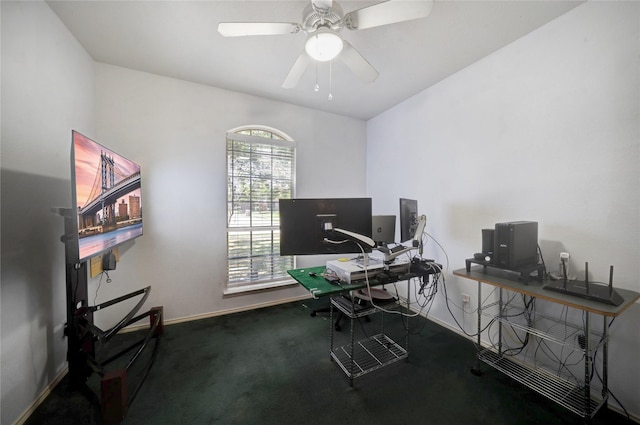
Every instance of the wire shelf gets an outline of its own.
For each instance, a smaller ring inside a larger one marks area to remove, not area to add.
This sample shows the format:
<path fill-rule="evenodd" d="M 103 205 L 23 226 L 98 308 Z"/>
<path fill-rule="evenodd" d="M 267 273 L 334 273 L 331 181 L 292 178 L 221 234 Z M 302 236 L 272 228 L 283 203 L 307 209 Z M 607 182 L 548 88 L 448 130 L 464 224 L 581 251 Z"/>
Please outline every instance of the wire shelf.
<path fill-rule="evenodd" d="M 498 301 L 482 307 L 482 315 L 512 327 L 549 341 L 566 346 L 572 349 L 584 352 L 587 347 L 584 346 L 584 331 L 583 326 L 578 325 L 568 322 L 558 322 L 558 320 L 536 312 L 526 312 L 524 308 L 517 306 L 504 306 L 501 315 Z M 590 350 L 595 350 L 606 342 L 607 338 L 601 332 L 591 331 L 590 338 Z M 531 325 L 516 322 L 510 318 L 519 317 L 524 317 L 525 314 L 529 315 Z"/>
<path fill-rule="evenodd" d="M 357 303 L 352 303 L 352 301 L 345 298 L 341 296 L 333 297 L 332 296 L 331 301 L 332 305 L 336 307 L 340 311 L 350 318 L 357 318 L 367 316 L 374 313 L 381 311 L 368 303 L 366 305 L 362 305 Z"/>
<path fill-rule="evenodd" d="M 331 350 L 331 356 L 336 362 L 348 377 L 355 378 L 405 358 L 407 358 L 407 351 L 383 333 L 375 336 L 359 341 L 354 344 L 353 355 L 353 363 L 351 360 L 351 344 Z"/>
<path fill-rule="evenodd" d="M 354 303 L 349 299 L 342 296 L 331 297 L 331 304 L 334 306 L 348 317 L 351 318 L 357 318 L 366 316 L 383 311 L 377 306 L 384 308 L 386 310 L 395 310 L 400 307 L 399 303 L 395 299 L 387 300 L 376 300 L 376 306 L 373 305 L 368 302 L 364 304 Z"/>
<path fill-rule="evenodd" d="M 595 399 L 593 395 L 598 391 L 591 385 L 589 401 L 586 400 L 585 386 L 569 381 L 542 368 L 531 368 L 515 362 L 501 355 L 490 349 L 484 349 L 477 355 L 480 360 L 540 394 L 552 400 L 575 413 L 585 418 L 591 418 L 605 402 L 607 398 L 600 400 Z"/>

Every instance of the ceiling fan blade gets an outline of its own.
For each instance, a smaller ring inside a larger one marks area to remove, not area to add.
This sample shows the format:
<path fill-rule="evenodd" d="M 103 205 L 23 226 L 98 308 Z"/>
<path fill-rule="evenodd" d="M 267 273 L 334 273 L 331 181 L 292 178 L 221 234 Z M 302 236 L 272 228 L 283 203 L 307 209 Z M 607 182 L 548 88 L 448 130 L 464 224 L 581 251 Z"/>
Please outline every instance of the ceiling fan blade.
<path fill-rule="evenodd" d="M 282 85 L 283 88 L 294 88 L 298 83 L 305 71 L 311 61 L 311 58 L 304 49 L 296 60 L 285 80 Z"/>
<path fill-rule="evenodd" d="M 372 83 L 378 78 L 379 74 L 377 70 L 349 43 L 343 39 L 343 49 L 338 58 L 361 80 L 366 83 Z"/>
<path fill-rule="evenodd" d="M 295 23 L 289 23 L 247 22 L 229 22 L 227 23 L 220 23 L 218 26 L 218 31 L 222 36 L 227 37 L 263 35 L 270 35 L 293 34 L 298 33 L 301 29 L 300 25 Z"/>
<path fill-rule="evenodd" d="M 346 27 L 352 30 L 358 30 L 395 23 L 427 17 L 430 13 L 433 6 L 433 0 L 414 0 L 410 1 L 398 0 L 390 0 L 347 13 L 344 18 Z"/>

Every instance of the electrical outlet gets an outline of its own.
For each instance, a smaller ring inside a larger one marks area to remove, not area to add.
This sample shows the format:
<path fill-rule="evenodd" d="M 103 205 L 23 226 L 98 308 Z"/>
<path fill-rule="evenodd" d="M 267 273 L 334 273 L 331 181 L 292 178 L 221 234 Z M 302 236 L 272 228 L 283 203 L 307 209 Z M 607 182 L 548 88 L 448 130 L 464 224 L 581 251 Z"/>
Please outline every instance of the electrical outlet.
<path fill-rule="evenodd" d="M 468 294 L 464 294 L 463 292 L 462 297 L 462 302 L 463 306 L 468 307 L 470 303 L 470 297 Z"/>

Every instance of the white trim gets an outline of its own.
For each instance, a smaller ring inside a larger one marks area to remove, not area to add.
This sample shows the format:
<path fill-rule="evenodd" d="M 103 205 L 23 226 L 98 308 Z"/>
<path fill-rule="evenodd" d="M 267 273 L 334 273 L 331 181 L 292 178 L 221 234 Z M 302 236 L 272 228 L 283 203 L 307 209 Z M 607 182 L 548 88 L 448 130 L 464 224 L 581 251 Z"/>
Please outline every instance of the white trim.
<path fill-rule="evenodd" d="M 263 282 L 249 283 L 239 284 L 235 284 L 231 286 L 227 285 L 222 294 L 226 296 L 245 294 L 245 293 L 265 290 L 280 288 L 287 286 L 292 286 L 297 285 L 297 282 L 291 279 L 282 280 Z"/>
<path fill-rule="evenodd" d="M 312 298 L 310 294 L 305 295 L 274 301 L 267 302 L 241 307 L 213 312 L 190 316 L 169 320 L 163 320 L 163 326 L 198 320 L 253 310 L 299 301 Z M 23 425 L 54 389 L 68 373 L 68 366 L 66 365 L 59 373 L 43 390 L 40 394 L 23 412 L 12 425 Z M 117 333 L 127 333 L 147 329 L 149 325 L 137 325 L 124 328 Z"/>
<path fill-rule="evenodd" d="M 477 338 L 468 336 L 458 327 L 452 325 L 444 321 L 425 314 L 421 311 L 420 316 L 457 334 L 472 342 L 475 346 L 477 343 Z M 611 396 L 608 401 L 607 408 L 616 412 L 626 418 L 627 414 Z M 629 413 L 629 418 L 634 422 L 640 424 L 640 417 L 630 412 Z M 491 346 L 491 343 L 481 338 L 482 347 L 487 347 Z M 406 298 L 401 298 L 400 300 L 406 308 Z M 419 311 L 412 308 L 409 309 L 416 313 Z M 595 398 L 601 402 L 601 398 Z M 553 401 L 545 397 L 546 400 Z M 517 360 L 516 358 L 511 360 Z"/>
<path fill-rule="evenodd" d="M 258 144 L 275 145 L 290 148 L 295 148 L 296 145 L 294 141 L 290 140 L 282 139 L 276 139 L 263 137 L 244 134 L 227 132 L 226 136 L 227 140 L 239 141 L 247 143 Z"/>
<path fill-rule="evenodd" d="M 292 166 L 291 185 L 291 197 L 295 192 L 296 170 L 296 143 L 289 136 L 277 129 L 265 126 L 255 125 L 249 125 L 235 128 L 226 132 L 227 150 L 227 168 L 229 167 L 230 147 L 230 142 L 238 141 L 244 143 L 277 146 L 290 150 L 292 155 L 290 161 Z M 275 288 L 295 284 L 295 282 L 288 280 L 284 282 L 279 280 L 285 276 L 275 276 L 272 274 L 270 280 L 244 283 L 240 281 L 235 281 L 232 283 L 227 283 L 226 287 L 223 291 L 223 296 L 230 296 Z M 279 226 L 260 226 L 238 227 L 230 227 L 228 222 L 226 231 L 228 239 L 230 234 L 237 232 L 269 231 L 273 232 L 279 230 Z M 270 133 L 278 137 L 277 139 L 238 133 L 245 130 L 258 130 Z M 229 275 L 229 266 L 227 263 L 227 274 L 229 281 L 236 278 Z M 227 206 L 229 202 L 229 196 L 227 193 Z M 229 177 L 229 172 L 227 169 L 227 180 Z M 230 244 L 227 241 L 227 250 Z M 227 261 L 229 261 L 228 253 L 227 251 Z M 227 215 L 229 213 L 228 206 L 227 207 Z M 293 261 L 295 263 L 295 257 Z"/>
<path fill-rule="evenodd" d="M 301 296 L 292 297 L 284 299 L 249 305 L 245 306 L 194 315 L 168 320 L 164 320 L 163 325 L 165 326 L 198 320 L 221 316 L 264 308 L 313 298 L 309 293 Z M 125 328 L 120 333 L 132 332 L 148 328 L 148 325 L 138 325 Z"/>
<path fill-rule="evenodd" d="M 280 137 L 289 141 L 295 141 L 289 135 L 275 128 L 263 125 L 246 125 L 231 129 L 227 131 L 227 135 L 231 133 L 235 134 L 236 133 L 241 131 L 250 130 L 256 129 L 270 132 L 276 134 Z"/>
<path fill-rule="evenodd" d="M 281 300 L 257 304 L 249 306 L 230 309 L 179 318 L 167 321 L 164 321 L 164 325 L 168 325 L 181 323 L 215 317 L 241 312 L 259 309 L 292 302 L 313 298 L 309 293 L 303 296 L 293 297 Z M 48 396 L 68 372 L 68 366 L 65 366 L 60 372 L 47 386 L 37 398 L 33 402 L 18 418 L 12 425 L 23 425 L 29 418 L 37 408 Z M 460 329 L 452 326 L 446 322 L 421 314 L 424 318 L 444 327 L 474 342 L 474 340 L 463 334 Z M 623 416 L 626 416 L 624 411 L 615 402 L 615 400 L 611 400 L 607 407 Z M 141 326 L 125 328 L 120 333 L 132 332 L 147 327 L 141 324 Z M 632 421 L 640 424 L 640 417 L 630 412 L 629 414 Z"/>
<path fill-rule="evenodd" d="M 21 425 L 25 423 L 39 406 L 41 405 L 50 394 L 53 390 L 60 382 L 64 378 L 68 372 L 68 367 L 66 364 L 61 371 L 54 378 L 43 390 L 40 394 L 23 412 L 16 420 L 12 425 Z"/>

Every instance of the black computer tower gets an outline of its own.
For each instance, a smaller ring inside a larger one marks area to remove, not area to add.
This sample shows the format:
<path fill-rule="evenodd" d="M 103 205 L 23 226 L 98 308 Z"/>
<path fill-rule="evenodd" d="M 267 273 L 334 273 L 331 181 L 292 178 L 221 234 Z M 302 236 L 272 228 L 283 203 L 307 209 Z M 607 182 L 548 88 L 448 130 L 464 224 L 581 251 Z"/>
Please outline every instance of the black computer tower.
<path fill-rule="evenodd" d="M 520 267 L 534 265 L 538 263 L 538 223 L 530 221 L 515 221 L 513 222 L 496 223 L 494 233 L 494 256 L 493 263 L 497 266 L 509 269 L 516 269 Z"/>

